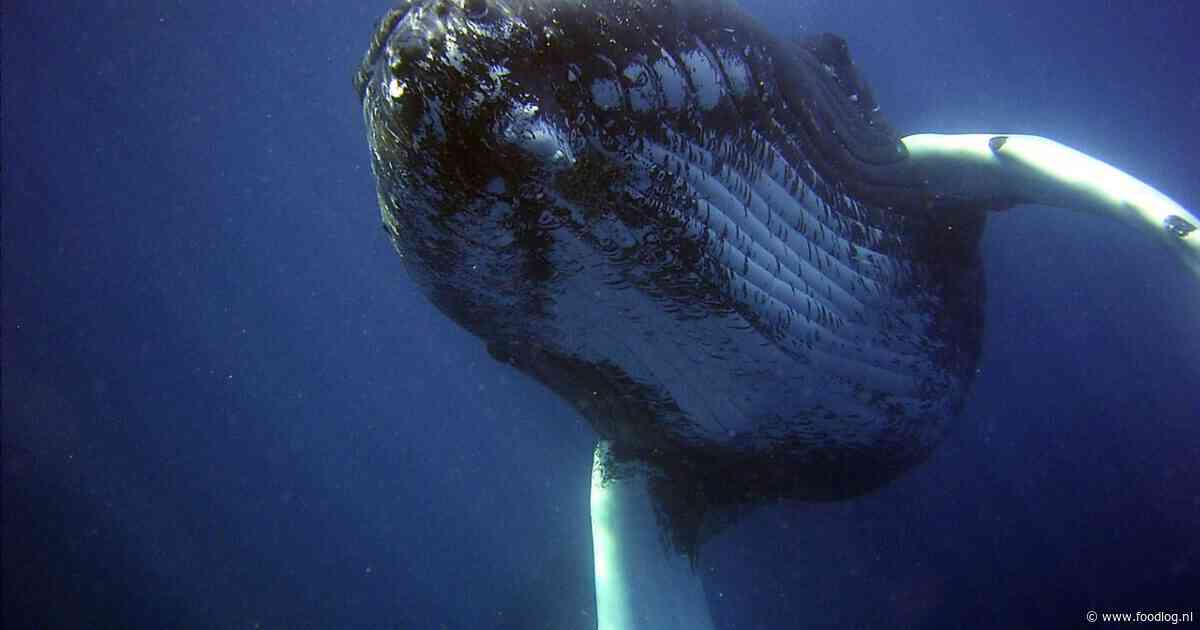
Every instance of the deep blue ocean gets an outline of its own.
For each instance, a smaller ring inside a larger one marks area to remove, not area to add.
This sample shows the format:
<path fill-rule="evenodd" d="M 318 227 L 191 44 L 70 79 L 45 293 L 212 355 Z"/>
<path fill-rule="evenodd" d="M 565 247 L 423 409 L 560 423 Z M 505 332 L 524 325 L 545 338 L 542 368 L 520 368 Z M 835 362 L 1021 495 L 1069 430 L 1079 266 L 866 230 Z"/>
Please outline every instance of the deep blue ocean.
<path fill-rule="evenodd" d="M 431 308 L 409 280 L 380 225 L 363 122 L 350 77 L 388 0 L 140 2 L 4 2 L 2 100 L 3 628 L 257 628 L 584 629 L 595 627 L 587 488 L 595 434 L 583 419 L 537 383 L 492 360 L 479 342 Z M 984 243 L 988 299 L 982 368 L 964 416 L 933 459 L 876 493 L 848 502 L 765 506 L 705 544 L 699 560 L 719 628 L 1057 628 L 1085 626 L 1086 611 L 1200 612 L 1200 285 L 1155 240 L 1103 219 L 1036 206 L 992 215 Z M 783 35 L 839 32 L 897 130 L 1020 132 L 1047 135 L 1122 167 L 1192 208 L 1200 206 L 1200 2 L 1052 1 L 747 0 L 746 4 Z"/>

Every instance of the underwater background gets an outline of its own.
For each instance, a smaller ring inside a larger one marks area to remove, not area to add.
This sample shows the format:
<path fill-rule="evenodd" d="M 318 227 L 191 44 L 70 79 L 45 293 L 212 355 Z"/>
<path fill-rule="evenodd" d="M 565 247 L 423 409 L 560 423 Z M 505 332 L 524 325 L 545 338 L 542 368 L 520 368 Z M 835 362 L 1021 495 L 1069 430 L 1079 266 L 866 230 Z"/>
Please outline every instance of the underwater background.
<path fill-rule="evenodd" d="M 481 344 L 428 305 L 405 275 L 379 221 L 362 120 L 350 77 L 387 2 L 39 2 L 12 0 L 3 9 L 2 139 L 3 619 L 5 628 L 594 628 L 587 488 L 595 436 L 581 417 L 539 385 L 490 359 Z M 984 243 L 988 298 L 983 363 L 964 417 L 930 461 L 874 494 L 847 502 L 764 506 L 702 547 L 699 563 L 718 628 L 1036 628 L 1084 626 L 1086 611 L 1198 612 L 1200 585 L 1200 283 L 1154 240 L 1105 220 L 1034 206 L 992 215 Z M 900 131 L 1019 132 L 1046 135 L 1108 160 L 1193 208 L 1200 204 L 1200 39 L 1200 4 L 1188 0 L 951 2 L 746 0 L 745 5 L 785 37 L 831 30 L 844 36 L 891 123 Z"/>

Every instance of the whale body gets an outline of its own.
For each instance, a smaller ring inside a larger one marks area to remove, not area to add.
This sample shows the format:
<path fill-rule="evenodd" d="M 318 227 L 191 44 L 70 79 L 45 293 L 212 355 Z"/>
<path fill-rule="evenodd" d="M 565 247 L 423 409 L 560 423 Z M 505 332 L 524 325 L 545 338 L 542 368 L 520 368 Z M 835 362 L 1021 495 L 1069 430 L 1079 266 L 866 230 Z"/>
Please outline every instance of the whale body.
<path fill-rule="evenodd" d="M 639 462 L 655 469 L 655 492 L 676 544 L 694 547 L 705 512 L 777 498 L 840 499 L 871 491 L 927 457 L 960 411 L 975 373 L 981 344 L 983 289 L 979 244 L 986 211 L 1016 202 L 1002 194 L 966 196 L 933 192 L 877 106 L 839 37 L 824 35 L 797 42 L 778 40 L 731 3 L 718 0 L 414 0 L 402 3 L 381 20 L 355 79 L 366 122 L 383 223 L 412 278 L 441 311 L 486 343 L 491 355 L 541 382 L 581 412 L 608 443 L 613 462 Z"/>

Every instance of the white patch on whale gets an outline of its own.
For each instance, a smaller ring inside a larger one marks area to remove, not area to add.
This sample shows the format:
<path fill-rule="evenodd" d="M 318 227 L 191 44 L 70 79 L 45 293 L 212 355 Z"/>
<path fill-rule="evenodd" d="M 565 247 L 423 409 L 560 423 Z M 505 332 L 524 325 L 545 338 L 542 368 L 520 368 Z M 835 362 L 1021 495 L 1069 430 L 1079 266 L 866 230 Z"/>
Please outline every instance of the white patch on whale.
<path fill-rule="evenodd" d="M 591 86 L 591 92 L 593 103 L 599 108 L 603 110 L 613 110 L 620 106 L 621 98 L 621 91 L 615 80 L 607 79 L 596 79 Z"/>
<path fill-rule="evenodd" d="M 503 134 L 506 140 L 546 166 L 570 166 L 576 161 L 569 142 L 561 130 L 539 115 L 539 109 L 537 105 L 523 102 L 513 109 Z"/>
<path fill-rule="evenodd" d="M 676 65 L 674 61 L 665 50 L 661 50 L 660 58 L 653 64 L 653 70 L 658 79 L 665 106 L 669 109 L 677 111 L 682 108 L 686 100 L 686 87 L 687 83 L 685 78 Z"/>
<path fill-rule="evenodd" d="M 628 94 L 632 110 L 639 112 L 645 112 L 657 110 L 662 107 L 662 96 L 656 88 L 650 78 L 651 72 L 644 64 L 644 59 L 628 65 L 622 73 L 629 85 Z"/>
<path fill-rule="evenodd" d="M 697 102 L 701 109 L 710 110 L 718 105 L 723 93 L 719 71 L 707 53 L 701 47 L 681 54 L 683 63 L 691 79 Z"/>
<path fill-rule="evenodd" d="M 733 51 L 721 49 L 717 51 L 717 55 L 724 70 L 730 92 L 736 96 L 743 96 L 749 93 L 751 84 L 750 73 L 743 58 Z M 749 55 L 749 47 L 747 47 L 747 58 Z"/>

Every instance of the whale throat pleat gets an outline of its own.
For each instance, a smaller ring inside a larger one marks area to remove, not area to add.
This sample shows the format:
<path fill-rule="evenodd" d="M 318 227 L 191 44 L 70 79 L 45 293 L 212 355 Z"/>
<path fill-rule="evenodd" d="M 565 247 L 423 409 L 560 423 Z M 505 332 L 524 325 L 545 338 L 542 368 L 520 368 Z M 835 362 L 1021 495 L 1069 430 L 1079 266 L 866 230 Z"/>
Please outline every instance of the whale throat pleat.
<path fill-rule="evenodd" d="M 870 248 L 882 241 L 882 230 L 835 211 L 810 188 L 790 164 L 762 138 L 751 138 L 749 142 L 767 147 L 758 162 L 741 162 L 720 157 L 740 151 L 724 137 L 703 144 L 669 131 L 666 143 L 645 142 L 641 159 L 647 168 L 663 165 L 687 186 L 686 197 L 696 200 L 688 215 L 681 218 L 694 223 L 728 274 L 730 284 L 743 286 L 768 323 L 779 331 L 781 338 L 809 340 L 803 352 L 812 357 L 823 355 L 829 368 L 867 378 L 875 385 L 900 396 L 913 389 L 912 379 L 895 366 L 911 366 L 921 360 L 920 348 L 884 347 L 869 344 L 883 314 L 877 307 L 908 272 L 905 264 Z M 851 209 L 858 203 L 846 197 L 839 200 Z M 846 234 L 861 235 L 857 243 Z"/>

